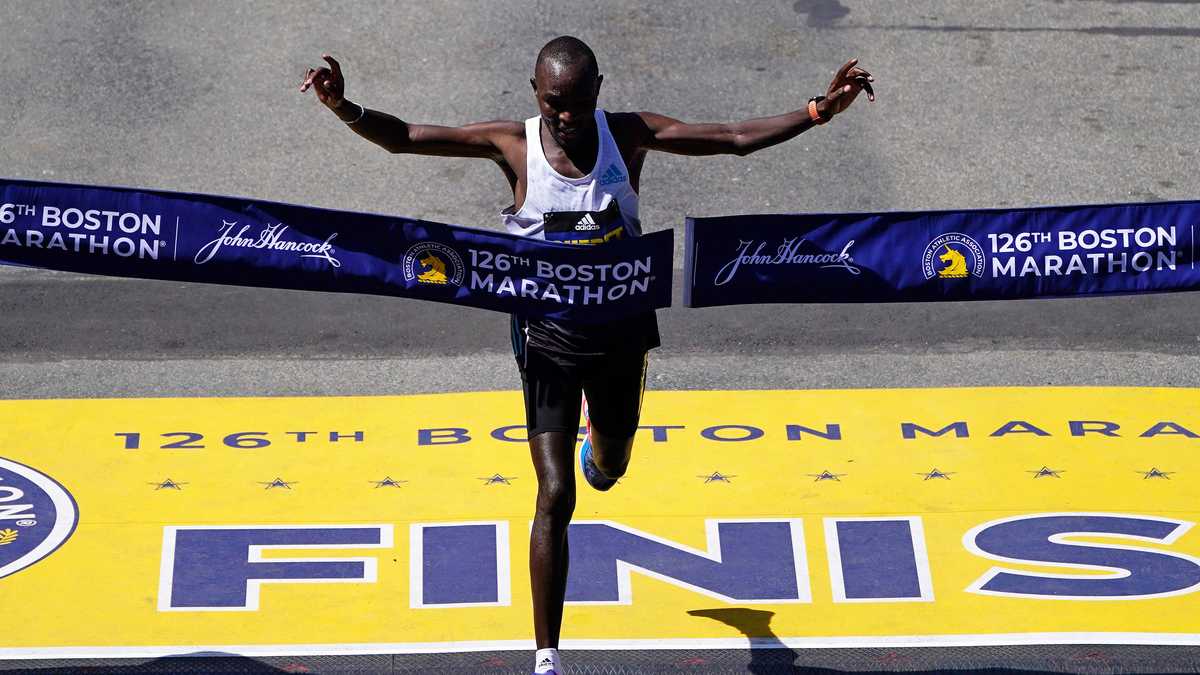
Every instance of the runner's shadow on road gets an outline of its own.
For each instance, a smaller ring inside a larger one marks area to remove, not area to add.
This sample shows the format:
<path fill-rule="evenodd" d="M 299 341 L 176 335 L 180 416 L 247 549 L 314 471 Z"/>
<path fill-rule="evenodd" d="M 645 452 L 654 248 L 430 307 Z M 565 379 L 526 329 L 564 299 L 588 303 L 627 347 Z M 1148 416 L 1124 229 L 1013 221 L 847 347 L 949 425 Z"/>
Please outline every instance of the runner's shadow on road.
<path fill-rule="evenodd" d="M 802 672 L 795 664 L 799 653 L 785 645 L 771 629 L 770 624 L 775 612 L 742 608 L 719 608 L 712 609 L 688 610 L 688 615 L 713 619 L 735 628 L 752 641 L 751 660 L 747 667 L 747 672 L 757 675 L 773 675 L 781 673 L 795 673 Z"/>
<path fill-rule="evenodd" d="M 800 653 L 785 644 L 769 627 L 775 612 L 742 608 L 719 608 L 712 609 L 688 610 L 689 615 L 717 620 L 738 630 L 751 641 L 750 661 L 746 666 L 746 672 L 756 675 L 833 675 L 847 671 L 840 669 L 797 665 Z M 904 673 L 908 675 L 936 675 L 950 671 L 942 669 L 912 669 L 908 668 L 888 669 L 887 664 L 902 665 L 909 658 L 894 651 L 889 651 L 878 659 L 876 663 L 886 666 L 874 672 L 887 673 Z M 1058 671 L 1017 668 L 968 668 L 953 668 L 958 675 L 1050 675 Z"/>

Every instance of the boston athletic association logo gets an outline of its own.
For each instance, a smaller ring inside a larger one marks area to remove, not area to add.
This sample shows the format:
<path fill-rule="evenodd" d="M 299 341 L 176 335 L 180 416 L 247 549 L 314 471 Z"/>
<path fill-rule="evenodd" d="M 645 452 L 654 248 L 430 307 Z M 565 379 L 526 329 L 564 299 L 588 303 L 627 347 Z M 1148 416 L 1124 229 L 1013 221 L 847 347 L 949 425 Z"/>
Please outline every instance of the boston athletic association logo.
<path fill-rule="evenodd" d="M 78 519 L 78 511 L 74 500 L 64 487 L 48 476 L 30 467 L 0 457 L 0 578 L 8 576 L 45 558 L 61 546 L 74 532 Z"/>
<path fill-rule="evenodd" d="M 415 281 L 422 285 L 445 286 L 449 285 L 461 286 L 464 274 L 464 266 L 461 258 L 457 252 L 448 246 L 434 242 L 423 242 L 411 246 L 403 256 L 402 267 L 405 281 L 410 283 Z"/>
<path fill-rule="evenodd" d="M 926 279 L 964 279 L 971 276 L 982 277 L 984 272 L 984 252 L 981 246 L 970 236 L 960 233 L 946 233 L 936 238 L 925 248 L 922 258 L 923 273 Z"/>

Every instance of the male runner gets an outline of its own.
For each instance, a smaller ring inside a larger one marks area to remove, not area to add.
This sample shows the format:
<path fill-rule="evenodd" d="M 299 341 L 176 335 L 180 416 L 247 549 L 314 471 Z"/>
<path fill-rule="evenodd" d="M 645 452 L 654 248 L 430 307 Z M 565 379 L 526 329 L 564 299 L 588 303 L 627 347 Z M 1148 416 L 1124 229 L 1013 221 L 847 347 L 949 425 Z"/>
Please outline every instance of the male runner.
<path fill-rule="evenodd" d="M 602 79 L 593 51 L 576 37 L 562 36 L 547 43 L 539 53 L 531 83 L 540 114 L 525 121 L 493 121 L 454 127 L 412 124 L 346 100 L 340 63 L 324 54 L 329 66 L 308 70 L 300 91 L 314 88 L 317 98 L 354 132 L 392 152 L 489 159 L 496 163 L 510 182 L 514 203 L 501 213 L 507 231 L 520 235 L 581 245 L 641 234 L 638 206 L 640 172 L 649 149 L 685 155 L 745 154 L 786 141 L 846 109 L 863 89 L 873 102 L 872 77 L 852 60 L 837 71 L 825 95 L 814 97 L 801 109 L 781 115 L 732 123 L 689 124 L 657 113 L 610 113 L 596 107 Z M 656 316 L 652 313 L 606 324 L 574 324 L 514 316 L 512 340 L 523 384 L 530 449 L 539 485 L 530 545 L 530 569 L 536 642 L 535 673 L 563 673 L 557 652 L 569 561 L 567 531 L 575 503 L 574 453 L 579 425 L 582 394 L 587 431 L 578 458 L 586 481 L 598 490 L 609 490 L 626 471 L 640 414 L 648 350 L 660 345 Z"/>

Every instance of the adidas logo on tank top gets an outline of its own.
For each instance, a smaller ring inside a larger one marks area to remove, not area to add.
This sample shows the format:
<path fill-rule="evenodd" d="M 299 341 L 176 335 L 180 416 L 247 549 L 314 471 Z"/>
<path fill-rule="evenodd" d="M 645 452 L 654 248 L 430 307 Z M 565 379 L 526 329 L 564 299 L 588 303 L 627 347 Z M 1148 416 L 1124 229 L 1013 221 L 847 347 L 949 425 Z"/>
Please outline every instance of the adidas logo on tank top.
<path fill-rule="evenodd" d="M 591 213 L 586 213 L 577 223 L 574 229 L 577 231 L 591 231 L 600 229 L 600 225 L 596 222 Z"/>
<path fill-rule="evenodd" d="M 625 174 L 615 165 L 609 165 L 607 169 L 602 175 L 599 182 L 602 185 L 607 185 L 621 182 L 625 180 Z"/>

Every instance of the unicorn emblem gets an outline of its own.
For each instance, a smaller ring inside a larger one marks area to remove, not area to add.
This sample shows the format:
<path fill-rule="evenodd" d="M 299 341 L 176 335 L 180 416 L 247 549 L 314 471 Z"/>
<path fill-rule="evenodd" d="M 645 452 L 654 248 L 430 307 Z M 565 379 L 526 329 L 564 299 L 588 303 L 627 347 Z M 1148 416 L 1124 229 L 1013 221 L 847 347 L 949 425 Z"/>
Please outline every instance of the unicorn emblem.
<path fill-rule="evenodd" d="M 939 278 L 965 278 L 969 274 L 967 269 L 965 256 L 947 243 L 945 252 L 939 256 L 939 260 L 948 264 L 946 267 L 938 271 Z"/>
<path fill-rule="evenodd" d="M 446 265 L 441 259 L 431 253 L 426 253 L 424 258 L 417 259 L 423 268 L 428 269 L 417 276 L 418 281 L 423 283 L 440 284 L 444 284 L 448 283 L 448 278 L 446 274 Z"/>

